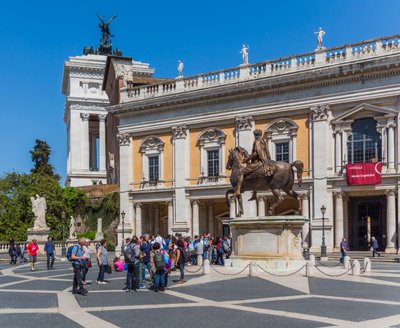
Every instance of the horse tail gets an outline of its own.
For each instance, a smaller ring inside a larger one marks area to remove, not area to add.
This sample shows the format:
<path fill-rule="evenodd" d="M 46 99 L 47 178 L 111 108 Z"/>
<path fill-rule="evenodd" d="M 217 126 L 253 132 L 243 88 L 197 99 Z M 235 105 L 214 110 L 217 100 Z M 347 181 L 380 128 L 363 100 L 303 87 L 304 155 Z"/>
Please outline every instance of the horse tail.
<path fill-rule="evenodd" d="M 297 178 L 299 187 L 301 187 L 302 180 L 302 176 L 304 169 L 304 165 L 302 161 L 297 160 L 291 164 L 291 168 L 296 167 L 297 173 Z M 293 169 L 292 172 L 293 174 Z"/>
<path fill-rule="evenodd" d="M 229 199 L 229 194 L 234 194 L 234 189 L 230 188 L 232 189 L 228 189 L 226 192 L 225 198 L 227 206 L 229 207 L 230 206 Z"/>

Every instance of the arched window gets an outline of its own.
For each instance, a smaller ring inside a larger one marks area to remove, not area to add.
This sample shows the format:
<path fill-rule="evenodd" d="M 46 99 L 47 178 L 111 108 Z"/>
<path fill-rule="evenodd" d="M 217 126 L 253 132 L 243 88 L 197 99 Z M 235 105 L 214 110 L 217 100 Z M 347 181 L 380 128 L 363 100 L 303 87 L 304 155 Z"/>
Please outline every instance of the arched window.
<path fill-rule="evenodd" d="M 381 161 L 381 138 L 376 129 L 376 122 L 373 118 L 357 119 L 352 125 L 352 133 L 348 140 L 348 163 L 359 163 L 375 161 Z"/>

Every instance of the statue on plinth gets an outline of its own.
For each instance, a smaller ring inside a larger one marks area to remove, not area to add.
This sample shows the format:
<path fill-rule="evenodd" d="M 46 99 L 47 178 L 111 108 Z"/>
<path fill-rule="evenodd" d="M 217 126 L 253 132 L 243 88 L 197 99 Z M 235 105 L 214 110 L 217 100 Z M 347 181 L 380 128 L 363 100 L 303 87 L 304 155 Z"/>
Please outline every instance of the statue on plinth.
<path fill-rule="evenodd" d="M 102 218 L 98 218 L 97 221 L 97 229 L 96 236 L 96 240 L 101 240 L 105 237 L 104 236 L 102 232 Z"/>
<path fill-rule="evenodd" d="M 242 55 L 242 65 L 247 65 L 249 63 L 248 58 L 248 54 L 249 46 L 243 45 L 241 50 L 240 52 Z"/>
<path fill-rule="evenodd" d="M 177 67 L 178 73 L 178 78 L 182 78 L 183 76 L 183 71 L 184 65 L 182 61 L 180 60 L 178 60 L 178 69 Z"/>
<path fill-rule="evenodd" d="M 33 230 L 47 230 L 49 229 L 47 225 L 45 216 L 46 214 L 47 208 L 46 201 L 45 197 L 41 197 L 38 195 L 34 196 L 36 197 L 30 197 L 30 198 L 32 205 L 32 212 L 34 213 L 35 217 L 34 225 Z"/>
<path fill-rule="evenodd" d="M 298 200 L 298 195 L 293 189 L 294 182 L 295 178 L 293 168 L 296 168 L 298 184 L 301 185 L 304 166 L 303 162 L 297 160 L 292 163 L 271 160 L 266 142 L 262 137 L 262 131 L 257 128 L 254 132 L 255 139 L 251 155 L 242 147 L 229 150 L 229 155 L 226 169 L 231 171 L 230 181 L 233 188 L 226 191 L 226 201 L 229 207 L 229 194 L 233 194 L 233 198 L 238 199 L 240 209 L 237 216 L 243 215 L 242 193 L 246 191 L 253 191 L 253 194 L 249 201 L 257 200 L 257 191 L 266 191 L 271 190 L 276 200 L 268 209 L 268 215 L 272 215 L 273 211 L 283 200 L 281 193 L 282 189 L 289 196 Z M 299 211 L 301 205 L 299 201 Z"/>
<path fill-rule="evenodd" d="M 319 29 L 319 31 L 313 33 L 316 35 L 317 35 L 317 47 L 318 51 L 320 49 L 324 49 L 323 44 L 323 38 L 326 33 L 322 28 L 321 26 Z"/>
<path fill-rule="evenodd" d="M 76 232 L 77 226 L 76 221 L 73 217 L 72 215 L 71 217 L 69 229 L 70 229 L 69 235 L 69 239 L 71 240 L 76 239 Z"/>
<path fill-rule="evenodd" d="M 103 55 L 111 55 L 112 53 L 112 44 L 110 38 L 114 36 L 110 32 L 109 26 L 111 23 L 118 15 L 115 15 L 112 17 L 106 22 L 105 21 L 98 13 L 97 15 L 100 20 L 100 24 L 98 25 L 101 30 L 102 34 L 102 37 L 100 41 L 100 47 L 98 50 L 98 54 Z"/>

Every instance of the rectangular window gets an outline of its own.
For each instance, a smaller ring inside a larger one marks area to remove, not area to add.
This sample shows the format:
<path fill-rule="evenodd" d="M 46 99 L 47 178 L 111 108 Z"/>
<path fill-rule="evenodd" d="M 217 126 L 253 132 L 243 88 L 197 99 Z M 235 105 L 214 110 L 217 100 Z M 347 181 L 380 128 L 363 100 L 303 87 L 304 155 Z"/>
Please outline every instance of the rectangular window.
<path fill-rule="evenodd" d="M 149 181 L 152 182 L 157 182 L 159 179 L 159 156 L 152 156 L 148 158 L 149 164 Z"/>
<path fill-rule="evenodd" d="M 211 151 L 207 151 L 208 159 L 208 177 L 217 177 L 219 174 L 219 150 L 209 150 Z"/>
<path fill-rule="evenodd" d="M 290 162 L 289 161 L 289 143 L 287 142 L 285 143 L 277 143 L 276 146 L 276 161 Z"/>

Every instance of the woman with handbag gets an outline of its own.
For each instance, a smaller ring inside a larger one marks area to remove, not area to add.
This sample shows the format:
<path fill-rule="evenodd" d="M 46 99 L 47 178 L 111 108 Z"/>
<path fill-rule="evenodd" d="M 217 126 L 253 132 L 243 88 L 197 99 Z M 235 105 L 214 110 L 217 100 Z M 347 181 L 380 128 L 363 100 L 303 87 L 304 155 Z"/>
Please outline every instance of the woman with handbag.
<path fill-rule="evenodd" d="M 82 260 L 82 280 L 84 285 L 88 284 L 87 283 L 86 280 L 86 276 L 88 272 L 89 268 L 93 267 L 92 266 L 91 261 L 91 255 L 89 247 L 90 245 L 90 240 L 86 240 L 86 244 L 83 247 L 83 255 L 85 258 L 85 260 Z"/>
<path fill-rule="evenodd" d="M 104 280 L 104 276 L 106 271 L 106 266 L 108 266 L 108 251 L 107 253 L 106 247 L 107 241 L 103 239 L 103 240 L 100 241 L 100 245 L 97 251 L 97 257 L 99 268 L 99 273 L 97 279 L 97 284 L 107 284 Z"/>

